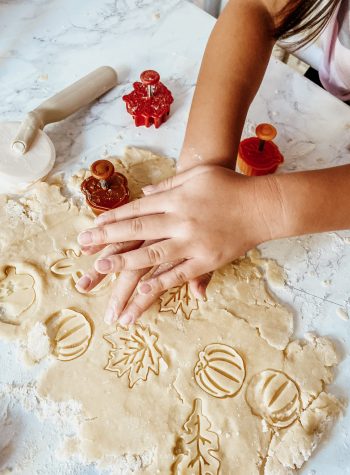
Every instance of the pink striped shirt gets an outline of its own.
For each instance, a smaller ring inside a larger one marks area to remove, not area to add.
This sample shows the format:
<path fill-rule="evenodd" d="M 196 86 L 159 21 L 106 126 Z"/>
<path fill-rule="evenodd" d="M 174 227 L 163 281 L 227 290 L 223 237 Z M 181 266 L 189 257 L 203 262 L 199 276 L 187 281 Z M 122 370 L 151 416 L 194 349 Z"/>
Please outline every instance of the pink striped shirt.
<path fill-rule="evenodd" d="M 319 73 L 320 79 L 325 89 L 340 99 L 346 101 L 350 100 L 350 0 L 342 0 L 342 1 L 326 28 L 323 37 L 323 48 L 324 54 Z"/>

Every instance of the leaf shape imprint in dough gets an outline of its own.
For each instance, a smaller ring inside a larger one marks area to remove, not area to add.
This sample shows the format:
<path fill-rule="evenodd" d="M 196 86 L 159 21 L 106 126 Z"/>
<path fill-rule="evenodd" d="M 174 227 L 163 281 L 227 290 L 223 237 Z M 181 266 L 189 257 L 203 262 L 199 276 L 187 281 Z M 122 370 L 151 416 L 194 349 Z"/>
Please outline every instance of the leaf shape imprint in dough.
<path fill-rule="evenodd" d="M 80 253 L 76 254 L 74 250 L 68 249 L 65 253 L 66 257 L 57 261 L 54 265 L 51 266 L 51 272 L 57 275 L 64 276 L 70 276 L 73 280 L 75 285 L 81 277 L 88 271 L 93 264 L 93 262 L 97 257 L 86 256 Z M 102 280 L 103 281 L 99 284 L 92 290 L 88 293 L 96 293 L 103 289 L 107 287 L 109 283 L 113 280 L 114 276 L 113 274 L 109 274 Z"/>
<path fill-rule="evenodd" d="M 202 413 L 202 403 L 201 399 L 195 399 L 193 409 L 193 411 L 184 425 L 184 433 L 177 439 L 174 451 L 176 458 L 171 471 L 175 475 L 218 475 L 221 463 L 218 454 L 220 447 L 218 434 L 211 430 L 211 423 L 207 417 Z"/>
<path fill-rule="evenodd" d="M 54 355 L 61 361 L 69 361 L 80 357 L 88 349 L 92 334 L 91 324 L 84 315 L 71 309 L 64 309 L 52 315 L 45 323 L 47 328 L 47 333 L 51 341 Z"/>
<path fill-rule="evenodd" d="M 160 312 L 171 312 L 175 315 L 180 313 L 188 320 L 189 320 L 193 311 L 198 310 L 198 300 L 194 298 L 190 291 L 188 282 L 181 286 L 175 287 L 168 290 L 160 296 Z"/>
<path fill-rule="evenodd" d="M 108 362 L 105 369 L 109 371 L 116 372 L 118 377 L 121 377 L 128 372 L 129 384 L 129 388 L 133 387 L 137 381 L 141 380 L 146 381 L 151 371 L 158 376 L 160 368 L 160 361 L 162 354 L 157 345 L 158 335 L 152 332 L 148 326 L 144 327 L 139 323 L 126 329 L 118 325 L 115 332 L 109 334 L 105 334 L 103 338 L 112 345 Z"/>
<path fill-rule="evenodd" d="M 270 424 L 276 427 L 283 428 L 287 427 L 293 423 L 300 415 L 301 407 L 300 394 L 299 389 L 295 382 L 284 373 L 276 370 L 269 369 L 253 376 L 247 387 L 246 394 L 246 400 L 253 413 L 263 418 Z"/>
<path fill-rule="evenodd" d="M 210 395 L 219 398 L 234 397 L 240 390 L 245 378 L 245 366 L 242 358 L 233 347 L 223 344 L 216 343 L 208 345 L 199 354 L 199 360 L 194 369 L 194 374 L 197 384 L 206 392 Z"/>
<path fill-rule="evenodd" d="M 34 288 L 35 283 L 34 279 L 31 275 L 24 273 L 17 273 L 16 267 L 7 267 L 4 272 L 6 276 L 0 282 L 0 322 L 15 325 L 20 325 L 18 318 L 22 313 L 32 305 L 36 297 L 36 294 Z"/>

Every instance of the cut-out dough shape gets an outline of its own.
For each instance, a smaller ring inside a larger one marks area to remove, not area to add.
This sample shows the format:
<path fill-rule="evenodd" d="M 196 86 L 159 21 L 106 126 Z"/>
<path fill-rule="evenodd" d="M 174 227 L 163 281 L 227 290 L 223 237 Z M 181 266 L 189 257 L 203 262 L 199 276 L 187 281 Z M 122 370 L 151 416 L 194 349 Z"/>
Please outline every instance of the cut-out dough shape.
<path fill-rule="evenodd" d="M 108 362 L 105 369 L 109 371 L 116 372 L 118 377 L 121 377 L 128 372 L 129 384 L 129 388 L 133 387 L 137 381 L 141 380 L 146 381 L 151 371 L 158 376 L 160 368 L 160 361 L 162 354 L 157 345 L 158 335 L 152 332 L 149 327 L 144 327 L 141 325 L 137 324 L 126 329 L 118 325 L 115 332 L 104 335 L 104 339 L 112 345 Z"/>
<path fill-rule="evenodd" d="M 5 270 L 5 278 L 0 281 L 0 322 L 15 325 L 20 325 L 18 318 L 22 313 L 32 305 L 36 297 L 36 294 L 34 288 L 35 282 L 33 277 L 28 274 L 17 273 L 15 267 L 7 267 Z"/>
<path fill-rule="evenodd" d="M 299 416 L 301 409 L 300 393 L 296 383 L 289 378 L 285 373 L 275 370 L 268 369 L 253 376 L 248 385 L 246 392 L 246 400 L 251 409 L 254 414 L 259 416 L 266 420 L 269 424 L 279 428 L 285 428 L 292 424 Z"/>
<path fill-rule="evenodd" d="M 176 458 L 171 471 L 175 475 L 218 475 L 221 463 L 218 454 L 220 447 L 219 438 L 217 434 L 211 430 L 211 423 L 207 417 L 202 413 L 202 402 L 199 398 L 194 400 L 193 411 L 184 425 L 184 432 L 182 436 L 177 439 L 174 450 L 174 454 Z"/>
<path fill-rule="evenodd" d="M 91 266 L 91 256 L 85 256 L 81 254 L 77 254 L 72 250 L 65 251 L 66 257 L 57 261 L 54 265 L 51 266 L 51 272 L 57 275 L 64 276 L 71 276 L 75 285 L 81 277 L 88 271 Z M 107 287 L 110 282 L 114 279 L 114 274 L 109 274 L 89 293 L 96 293 L 103 289 Z"/>
<path fill-rule="evenodd" d="M 200 387 L 206 392 L 212 396 L 219 398 L 233 397 L 238 393 L 241 388 L 245 378 L 245 370 L 244 363 L 242 358 L 235 349 L 227 345 L 217 343 L 208 345 L 204 350 L 199 353 L 199 360 L 194 369 L 195 380 Z"/>
<path fill-rule="evenodd" d="M 198 300 L 193 297 L 190 291 L 188 282 L 183 285 L 168 290 L 160 296 L 160 312 L 171 312 L 175 315 L 181 313 L 188 320 L 189 320 L 193 311 L 198 310 Z"/>
<path fill-rule="evenodd" d="M 89 346 L 92 334 L 91 324 L 84 315 L 71 309 L 64 309 L 52 315 L 45 323 L 47 328 L 47 333 L 51 341 L 54 355 L 61 361 L 69 361 L 77 358 L 84 354 Z"/>

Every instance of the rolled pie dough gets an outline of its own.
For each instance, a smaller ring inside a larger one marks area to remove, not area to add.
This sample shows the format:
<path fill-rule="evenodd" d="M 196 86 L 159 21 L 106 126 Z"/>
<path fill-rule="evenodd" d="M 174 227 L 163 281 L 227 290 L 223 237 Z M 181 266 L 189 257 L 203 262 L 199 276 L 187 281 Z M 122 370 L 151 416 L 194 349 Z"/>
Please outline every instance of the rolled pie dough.
<path fill-rule="evenodd" d="M 121 460 L 133 467 L 133 474 L 171 474 L 280 475 L 293 473 L 304 464 L 339 413 L 340 406 L 335 397 L 327 393 L 327 386 L 333 379 L 333 369 L 338 361 L 332 342 L 326 338 L 316 336 L 307 340 L 292 340 L 293 320 L 291 313 L 270 294 L 266 276 L 283 285 L 283 275 L 276 264 L 262 259 L 256 251 L 215 272 L 208 289 L 208 301 L 199 302 L 192 296 L 187 285 L 166 291 L 137 324 L 128 328 L 104 324 L 103 314 L 114 278 L 110 276 L 94 292 L 87 295 L 80 294 L 73 286 L 78 277 L 92 265 L 94 257 L 82 257 L 76 242 L 78 232 L 92 225 L 93 215 L 84 205 L 80 207 L 62 195 L 59 186 L 39 183 L 26 195 L 16 201 L 4 196 L 0 197 L 0 336 L 20 340 L 27 345 L 27 357 L 35 361 L 50 357 L 51 365 L 42 373 L 38 386 L 39 396 L 59 402 L 74 399 L 83 407 L 78 434 L 65 442 L 67 455 L 78 453 L 87 462 L 97 462 L 102 466 L 113 467 L 114 473 L 121 473 Z M 141 187 L 172 175 L 175 171 L 174 161 L 134 148 L 128 148 L 122 158 L 112 158 L 116 168 L 128 178 L 132 199 L 142 195 Z M 70 185 L 77 188 L 87 173 L 83 171 L 72 178 Z"/>

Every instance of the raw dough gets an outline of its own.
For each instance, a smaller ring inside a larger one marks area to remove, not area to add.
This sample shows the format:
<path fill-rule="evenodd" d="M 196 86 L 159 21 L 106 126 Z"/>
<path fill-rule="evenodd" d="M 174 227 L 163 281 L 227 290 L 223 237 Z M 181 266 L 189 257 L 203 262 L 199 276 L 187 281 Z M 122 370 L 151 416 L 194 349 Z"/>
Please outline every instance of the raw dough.
<path fill-rule="evenodd" d="M 12 314 L 7 306 L 7 320 L 15 319 L 17 325 L 1 320 L 0 335 L 25 341 L 33 338 L 35 325 L 44 325 L 50 338 L 51 364 L 42 375 L 39 385 L 40 395 L 59 402 L 77 400 L 83 407 L 78 434 L 66 441 L 66 454 L 79 453 L 87 462 L 96 461 L 102 466 L 114 466 L 114 473 L 125 473 L 116 468 L 127 465 L 137 467 L 133 473 L 156 474 L 176 474 L 275 475 L 290 474 L 308 459 L 326 430 L 334 422 L 340 407 L 336 399 L 325 392 L 325 385 L 332 381 L 337 358 L 333 345 L 328 339 L 314 336 L 307 341 L 291 341 L 293 322 L 292 314 L 278 302 L 267 289 L 266 274 L 283 286 L 283 277 L 275 263 L 265 261 L 255 252 L 217 271 L 208 289 L 208 302 L 199 302 L 191 295 L 187 285 L 169 291 L 145 314 L 140 322 L 128 329 L 116 325 L 108 326 L 102 321 L 111 283 L 92 295 L 79 294 L 74 287 L 77 274 L 92 264 L 94 258 L 84 258 L 83 269 L 76 265 L 79 254 L 76 238 L 78 232 L 92 225 L 93 216 L 87 207 L 79 207 L 61 195 L 59 187 L 41 183 L 17 202 L 2 198 L 4 205 L 0 211 L 0 266 L 2 270 L 12 267 L 17 275 L 26 274 L 25 283 L 17 292 L 23 304 Z M 130 147 L 123 158 L 114 160 L 116 169 L 128 177 L 132 198 L 142 196 L 141 187 L 172 175 L 175 170 L 173 161 Z M 77 188 L 87 172 L 80 172 L 70 182 Z M 0 275 L 0 285 L 6 286 L 6 272 Z M 34 302 L 28 295 L 31 289 L 35 292 Z M 3 305 L 10 305 L 6 291 Z"/>

